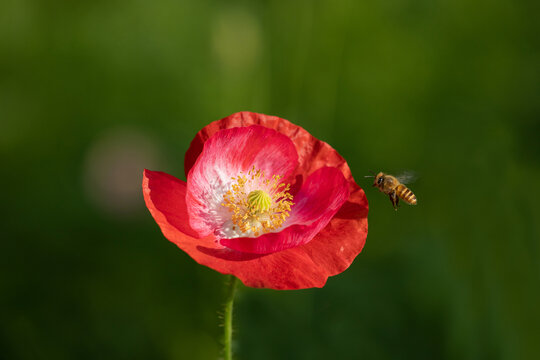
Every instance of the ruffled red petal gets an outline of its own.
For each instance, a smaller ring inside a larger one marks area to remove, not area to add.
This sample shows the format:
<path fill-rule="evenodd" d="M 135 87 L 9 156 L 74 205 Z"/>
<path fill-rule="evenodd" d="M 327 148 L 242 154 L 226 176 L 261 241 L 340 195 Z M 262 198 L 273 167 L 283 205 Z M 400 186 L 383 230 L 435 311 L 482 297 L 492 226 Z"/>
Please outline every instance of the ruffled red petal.
<path fill-rule="evenodd" d="M 298 162 L 298 156 L 294 145 L 289 138 L 274 130 L 256 125 L 246 127 L 240 127 L 224 130 L 217 133 L 204 144 L 204 149 L 187 176 L 188 190 L 186 199 L 191 227 L 203 237 L 212 234 L 216 228 L 222 226 L 226 218 L 230 219 L 230 214 L 227 208 L 222 206 L 223 195 L 230 187 L 233 177 L 237 177 L 242 173 L 246 174 L 253 168 L 260 170 L 269 176 L 276 175 L 288 177 L 297 166 Z"/>
<path fill-rule="evenodd" d="M 189 226 L 185 220 L 187 215 L 187 208 L 185 203 L 186 183 L 165 173 L 145 170 L 143 177 L 143 192 L 146 205 L 167 239 L 174 243 L 200 264 L 207 266 L 223 274 L 232 274 L 239 278 L 246 286 L 279 289 L 298 289 L 324 286 L 328 276 L 337 274 L 345 270 L 360 251 L 363 245 L 367 231 L 367 225 L 358 228 L 350 225 L 350 219 L 362 215 L 367 215 L 367 208 L 363 211 L 359 209 L 359 193 L 352 194 L 347 202 L 336 215 L 328 226 L 322 231 L 308 244 L 266 255 L 245 253 L 224 248 L 217 244 L 213 237 L 197 238 L 197 234 Z M 360 241 L 350 241 L 353 237 Z"/>
<path fill-rule="evenodd" d="M 299 165 L 295 172 L 299 184 L 303 183 L 307 176 L 322 167 L 327 166 L 339 169 L 347 182 L 349 197 L 332 219 L 311 241 L 306 244 L 269 254 L 254 254 L 223 248 L 210 236 L 197 240 L 197 234 L 187 223 L 187 208 L 185 202 L 186 186 L 184 182 L 164 173 L 145 171 L 143 182 L 143 191 L 147 206 L 166 237 L 187 253 L 197 262 L 225 274 L 232 274 L 239 278 L 246 286 L 279 289 L 297 289 L 324 286 L 328 277 L 343 272 L 363 249 L 367 235 L 367 225 L 368 204 L 363 190 L 355 183 L 347 163 L 331 146 L 313 137 L 304 129 L 278 117 L 246 112 L 240 112 L 210 124 L 201 130 L 192 142 L 185 159 L 186 174 L 192 168 L 201 152 L 207 139 L 222 129 L 258 124 L 275 130 L 289 137 L 295 145 L 299 158 Z"/>
<path fill-rule="evenodd" d="M 308 243 L 317 234 L 324 228 L 348 198 L 349 192 L 346 180 L 338 169 L 327 167 L 322 167 L 309 176 L 298 193 L 294 198 L 295 204 L 292 209 L 291 215 L 282 231 L 267 234 L 254 238 L 239 238 L 221 239 L 220 243 L 232 249 L 245 252 L 264 254 L 280 251 Z"/>

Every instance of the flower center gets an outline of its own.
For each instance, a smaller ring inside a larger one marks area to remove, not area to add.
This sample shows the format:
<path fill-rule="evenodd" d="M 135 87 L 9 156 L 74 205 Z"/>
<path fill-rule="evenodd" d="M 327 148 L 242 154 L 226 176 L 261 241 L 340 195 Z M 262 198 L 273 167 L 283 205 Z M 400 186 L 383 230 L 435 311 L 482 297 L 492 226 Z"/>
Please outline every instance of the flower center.
<path fill-rule="evenodd" d="M 247 197 L 248 199 L 248 206 L 255 211 L 259 211 L 263 212 L 269 210 L 272 203 L 272 199 L 265 191 L 261 190 L 254 190 L 249 193 Z"/>
<path fill-rule="evenodd" d="M 221 205 L 227 207 L 232 214 L 231 219 L 234 225 L 233 230 L 237 226 L 243 233 L 252 232 L 254 236 L 258 236 L 262 233 L 268 233 L 281 227 L 283 223 L 288 216 L 293 204 L 292 197 L 289 193 L 290 185 L 278 182 L 283 177 L 275 174 L 270 178 L 266 178 L 263 172 L 257 170 L 253 167 L 246 175 L 241 173 L 240 175 L 231 179 L 235 180 L 230 189 L 223 196 L 224 201 Z"/>

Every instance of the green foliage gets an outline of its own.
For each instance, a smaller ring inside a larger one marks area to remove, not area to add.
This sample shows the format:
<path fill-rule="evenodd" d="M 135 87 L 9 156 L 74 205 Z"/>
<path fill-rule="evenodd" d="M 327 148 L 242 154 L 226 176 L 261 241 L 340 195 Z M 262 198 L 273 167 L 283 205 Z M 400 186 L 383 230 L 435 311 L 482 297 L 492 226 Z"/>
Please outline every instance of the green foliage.
<path fill-rule="evenodd" d="M 183 177 L 183 155 L 195 133 L 209 122 L 244 109 L 288 118 L 334 146 L 345 158 L 370 201 L 369 232 L 365 250 L 345 273 L 330 279 L 324 289 L 284 292 L 240 288 L 235 309 L 235 349 L 239 359 L 540 359 L 540 238 L 537 181 L 540 176 L 538 135 L 540 131 L 540 48 L 536 1 L 400 1 L 364 2 L 348 0 L 298 1 L 68 1 L 8 0 L 0 3 L 0 149 L 2 193 L 0 263 L 0 352 L 5 359 L 213 359 L 219 357 L 219 319 L 223 277 L 193 261 L 164 238 L 145 209 L 140 192 L 143 166 Z M 421 176 L 411 187 L 418 197 L 418 206 L 393 211 L 389 200 L 370 186 L 369 170 L 397 173 L 410 168 Z"/>

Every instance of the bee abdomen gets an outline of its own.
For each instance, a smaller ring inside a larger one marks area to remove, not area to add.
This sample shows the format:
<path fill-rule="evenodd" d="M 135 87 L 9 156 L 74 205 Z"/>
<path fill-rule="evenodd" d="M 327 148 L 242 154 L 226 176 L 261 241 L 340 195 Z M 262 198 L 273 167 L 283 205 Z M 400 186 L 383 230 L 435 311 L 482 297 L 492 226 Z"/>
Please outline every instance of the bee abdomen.
<path fill-rule="evenodd" d="M 400 198 L 406 202 L 411 205 L 416 205 L 417 201 L 416 197 L 413 192 L 404 185 L 402 184 L 401 184 L 396 187 L 396 193 Z"/>

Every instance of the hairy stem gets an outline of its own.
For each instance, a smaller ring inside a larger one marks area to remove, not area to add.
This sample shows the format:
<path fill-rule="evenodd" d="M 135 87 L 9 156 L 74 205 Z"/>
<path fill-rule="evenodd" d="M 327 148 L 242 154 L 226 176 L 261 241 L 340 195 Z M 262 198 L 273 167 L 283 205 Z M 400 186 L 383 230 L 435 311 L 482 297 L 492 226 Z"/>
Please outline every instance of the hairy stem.
<path fill-rule="evenodd" d="M 225 301 L 224 305 L 223 314 L 224 325 L 223 350 L 224 360 L 232 360 L 232 353 L 231 349 L 232 341 L 232 328 L 233 306 L 236 287 L 237 282 L 237 278 L 232 275 L 227 275 L 226 286 Z"/>

